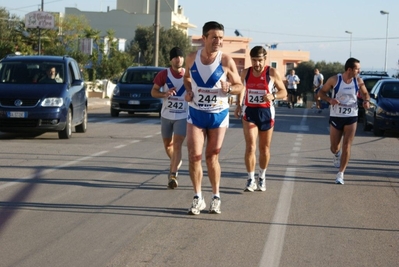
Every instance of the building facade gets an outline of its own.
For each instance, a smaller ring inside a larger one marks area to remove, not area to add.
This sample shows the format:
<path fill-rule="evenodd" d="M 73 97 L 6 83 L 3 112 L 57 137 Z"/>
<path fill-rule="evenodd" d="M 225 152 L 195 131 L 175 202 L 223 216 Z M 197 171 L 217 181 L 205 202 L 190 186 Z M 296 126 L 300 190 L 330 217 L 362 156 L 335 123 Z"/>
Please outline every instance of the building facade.
<path fill-rule="evenodd" d="M 117 0 L 117 9 L 113 10 L 107 10 L 107 12 L 92 12 L 82 11 L 76 8 L 70 7 L 65 7 L 65 15 L 69 15 L 82 16 L 86 18 L 93 29 L 99 30 L 101 36 L 106 36 L 107 31 L 111 29 L 115 31 L 115 37 L 118 39 L 125 39 L 128 45 L 134 38 L 137 27 L 141 26 L 146 27 L 154 25 L 155 21 L 155 0 Z M 160 1 L 159 20 L 160 27 L 164 27 L 166 29 L 176 28 L 182 31 L 188 35 L 188 29 L 197 27 L 194 25 L 190 24 L 188 18 L 184 16 L 183 8 L 178 5 L 178 0 L 170 0 L 166 1 Z"/>
<path fill-rule="evenodd" d="M 107 12 L 88 12 L 69 7 L 65 8 L 65 14 L 69 15 L 84 16 L 89 22 L 90 26 L 94 29 L 99 30 L 101 36 L 106 36 L 108 30 L 112 29 L 115 33 L 115 38 L 122 40 L 124 44 L 129 44 L 134 38 L 137 27 L 142 26 L 146 27 L 154 25 L 155 21 L 155 0 L 117 0 L 117 8 L 114 10 L 107 10 Z M 178 5 L 178 0 L 169 0 L 167 1 L 160 1 L 159 19 L 160 27 L 167 29 L 176 28 L 182 31 L 187 35 L 190 28 L 196 28 L 196 26 L 189 23 L 189 19 L 184 14 L 183 6 Z M 291 68 L 295 68 L 299 63 L 310 60 L 310 53 L 305 51 L 288 51 L 272 49 L 265 47 L 268 51 L 267 60 L 267 64 L 276 68 L 284 78 Z M 252 39 L 238 36 L 225 36 L 223 43 L 223 52 L 231 55 L 235 62 L 240 73 L 245 68 L 251 66 L 249 51 L 253 46 L 249 45 Z M 198 49 L 202 48 L 203 44 L 202 40 L 202 36 L 191 36 L 192 45 Z"/>
<path fill-rule="evenodd" d="M 277 69 L 283 78 L 284 79 L 290 70 L 297 67 L 301 62 L 305 62 L 310 60 L 310 53 L 306 51 L 288 51 L 282 50 L 268 49 L 266 46 L 267 54 L 266 64 L 273 67 Z M 253 46 L 250 46 L 251 38 L 240 37 L 224 36 L 223 41 L 223 49 L 222 49 L 224 53 L 230 54 L 235 62 L 237 66 L 239 73 L 245 68 L 251 67 L 250 51 Z M 202 36 L 192 36 L 191 39 L 192 45 L 198 49 L 201 49 L 203 46 Z"/>

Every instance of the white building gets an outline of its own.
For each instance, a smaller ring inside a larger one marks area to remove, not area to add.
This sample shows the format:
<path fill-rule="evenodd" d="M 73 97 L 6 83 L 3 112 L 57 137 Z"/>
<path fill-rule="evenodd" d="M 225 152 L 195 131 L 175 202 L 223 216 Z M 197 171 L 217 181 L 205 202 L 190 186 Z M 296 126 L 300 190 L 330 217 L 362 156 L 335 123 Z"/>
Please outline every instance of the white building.
<path fill-rule="evenodd" d="M 107 10 L 107 12 L 92 12 L 82 11 L 76 8 L 68 7 L 65 8 L 65 15 L 69 15 L 84 16 L 88 21 L 92 28 L 101 31 L 100 36 L 106 36 L 106 32 L 111 29 L 115 31 L 115 38 L 120 39 L 125 39 L 128 45 L 134 38 L 135 32 L 138 26 L 148 27 L 154 25 L 155 19 L 155 10 L 156 0 L 117 0 L 117 6 L 116 10 Z M 160 12 L 159 19 L 160 27 L 167 29 L 174 27 L 179 29 L 188 34 L 188 29 L 197 27 L 194 25 L 190 24 L 188 18 L 184 16 L 183 9 L 182 7 L 178 5 L 178 0 L 169 0 L 167 1 L 160 1 Z"/>

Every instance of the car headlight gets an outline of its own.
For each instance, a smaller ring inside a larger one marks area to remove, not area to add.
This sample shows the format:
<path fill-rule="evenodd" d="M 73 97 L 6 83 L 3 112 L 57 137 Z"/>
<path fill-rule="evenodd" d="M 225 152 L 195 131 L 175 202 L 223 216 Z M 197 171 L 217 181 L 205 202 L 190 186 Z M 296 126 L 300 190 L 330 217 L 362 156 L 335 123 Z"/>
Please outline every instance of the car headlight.
<path fill-rule="evenodd" d="M 63 99 L 61 98 L 47 98 L 43 100 L 41 104 L 42 107 L 61 107 L 63 104 Z"/>
<path fill-rule="evenodd" d="M 113 95 L 115 96 L 119 96 L 120 95 L 120 91 L 118 86 L 116 86 L 113 91 Z"/>

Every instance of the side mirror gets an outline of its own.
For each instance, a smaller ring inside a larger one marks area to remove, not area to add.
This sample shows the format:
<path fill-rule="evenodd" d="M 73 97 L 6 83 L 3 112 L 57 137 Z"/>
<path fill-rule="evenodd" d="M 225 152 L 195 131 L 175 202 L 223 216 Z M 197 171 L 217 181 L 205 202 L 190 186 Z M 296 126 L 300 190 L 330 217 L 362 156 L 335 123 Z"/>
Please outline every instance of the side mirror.
<path fill-rule="evenodd" d="M 71 85 L 72 86 L 83 86 L 84 84 L 83 80 L 74 80 Z"/>
<path fill-rule="evenodd" d="M 376 95 L 374 94 L 370 94 L 370 98 L 376 99 Z"/>

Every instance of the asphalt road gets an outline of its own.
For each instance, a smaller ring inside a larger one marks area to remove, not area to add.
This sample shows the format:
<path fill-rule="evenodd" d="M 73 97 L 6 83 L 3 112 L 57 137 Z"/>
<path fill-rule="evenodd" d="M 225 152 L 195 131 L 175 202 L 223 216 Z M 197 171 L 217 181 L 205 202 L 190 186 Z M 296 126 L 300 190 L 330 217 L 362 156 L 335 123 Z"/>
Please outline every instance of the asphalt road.
<path fill-rule="evenodd" d="M 51 266 L 135 266 L 278 266 L 282 267 L 337 266 L 397 266 L 399 261 L 399 133 L 389 133 L 383 137 L 375 137 L 369 132 L 364 133 L 360 124 L 353 144 L 351 160 L 345 174 L 345 185 L 334 185 L 336 171 L 329 150 L 328 117 L 327 111 L 317 115 L 313 110 L 277 108 L 276 123 L 272 145 L 272 156 L 267 173 L 267 192 L 244 193 L 246 174 L 243 160 L 245 144 L 240 122 L 232 117 L 220 157 L 222 169 L 221 197 L 222 201 L 222 214 L 208 214 L 207 209 L 198 216 L 187 215 L 187 210 L 191 204 L 193 193 L 185 159 L 179 174 L 179 187 L 174 190 L 166 190 L 168 163 L 162 144 L 159 119 L 156 114 L 122 114 L 117 118 L 110 118 L 109 107 L 105 105 L 90 106 L 88 131 L 84 134 L 74 133 L 70 140 L 59 140 L 56 132 L 33 136 L 0 133 L 0 267 Z M 203 191 L 208 207 L 211 197 L 211 188 L 204 169 Z M 184 146 L 184 158 L 187 159 L 187 150 Z"/>

